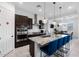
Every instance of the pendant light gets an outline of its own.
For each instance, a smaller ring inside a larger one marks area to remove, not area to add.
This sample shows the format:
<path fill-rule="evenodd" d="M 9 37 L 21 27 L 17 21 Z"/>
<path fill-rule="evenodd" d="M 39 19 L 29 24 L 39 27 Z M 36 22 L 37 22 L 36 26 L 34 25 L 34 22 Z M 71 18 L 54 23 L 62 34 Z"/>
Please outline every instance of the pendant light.
<path fill-rule="evenodd" d="M 40 5 L 38 5 L 36 6 L 39 12 L 42 12 L 42 6 Z"/>
<path fill-rule="evenodd" d="M 45 16 L 46 12 L 45 14 L 46 8 L 46 3 L 44 1 L 44 17 L 43 21 L 46 25 L 47 21 L 47 20 Z"/>

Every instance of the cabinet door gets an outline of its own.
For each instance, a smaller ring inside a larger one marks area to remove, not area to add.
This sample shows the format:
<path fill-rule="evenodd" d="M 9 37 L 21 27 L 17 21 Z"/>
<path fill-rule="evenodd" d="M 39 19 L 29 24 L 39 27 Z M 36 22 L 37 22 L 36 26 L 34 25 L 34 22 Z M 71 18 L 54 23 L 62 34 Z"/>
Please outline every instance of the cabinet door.
<path fill-rule="evenodd" d="M 19 15 L 15 15 L 16 22 L 16 26 L 20 26 L 23 25 L 29 28 L 30 29 L 32 29 L 32 19 L 25 16 Z"/>
<path fill-rule="evenodd" d="M 26 23 L 25 16 L 17 15 L 15 15 L 16 22 L 16 26 L 26 25 Z"/>

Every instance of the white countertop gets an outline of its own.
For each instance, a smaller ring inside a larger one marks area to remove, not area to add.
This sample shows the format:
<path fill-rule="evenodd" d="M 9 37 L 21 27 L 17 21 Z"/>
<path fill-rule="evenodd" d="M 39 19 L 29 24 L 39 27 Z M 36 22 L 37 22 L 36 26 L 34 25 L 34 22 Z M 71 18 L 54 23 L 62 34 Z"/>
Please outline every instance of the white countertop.
<path fill-rule="evenodd" d="M 36 37 L 30 37 L 29 39 L 33 41 L 38 44 L 43 45 L 54 40 L 56 40 L 62 37 L 68 36 L 66 35 L 57 35 L 59 36 L 47 37 L 38 36 Z"/>

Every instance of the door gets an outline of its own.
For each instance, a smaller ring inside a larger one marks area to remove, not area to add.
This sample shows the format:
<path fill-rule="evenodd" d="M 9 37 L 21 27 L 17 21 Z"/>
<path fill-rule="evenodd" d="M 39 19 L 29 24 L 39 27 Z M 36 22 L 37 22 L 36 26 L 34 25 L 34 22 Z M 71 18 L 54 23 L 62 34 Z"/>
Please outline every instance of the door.
<path fill-rule="evenodd" d="M 9 7 L 14 8 L 10 6 L 12 5 L 7 4 L 9 5 L 6 5 L 6 3 L 0 3 L 0 56 L 3 56 L 8 53 L 12 50 L 14 49 L 14 27 L 15 29 L 14 24 L 15 24 L 14 21 L 15 16 L 14 18 L 15 15 L 14 14 L 15 11 L 12 11 L 15 9 L 9 10 L 11 8 L 6 7 L 9 6 Z M 5 6 L 2 6 L 3 5 Z"/>

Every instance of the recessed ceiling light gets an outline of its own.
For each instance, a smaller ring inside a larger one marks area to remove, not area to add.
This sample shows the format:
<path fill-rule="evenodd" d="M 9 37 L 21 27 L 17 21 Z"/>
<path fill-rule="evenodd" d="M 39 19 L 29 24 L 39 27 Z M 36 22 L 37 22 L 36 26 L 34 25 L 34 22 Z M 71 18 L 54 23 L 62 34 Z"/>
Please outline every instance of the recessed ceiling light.
<path fill-rule="evenodd" d="M 68 8 L 69 10 L 72 9 L 72 6 L 69 6 Z"/>
<path fill-rule="evenodd" d="M 40 5 L 35 6 L 39 8 L 42 6 Z"/>
<path fill-rule="evenodd" d="M 37 11 L 42 12 L 42 9 L 41 8 Z"/>
<path fill-rule="evenodd" d="M 43 19 L 43 22 L 46 23 L 47 23 L 47 20 L 49 19 Z"/>
<path fill-rule="evenodd" d="M 36 7 L 37 7 L 39 12 L 43 12 L 42 11 L 41 5 L 37 5 Z"/>
<path fill-rule="evenodd" d="M 23 2 L 19 2 L 19 4 L 23 4 Z"/>

